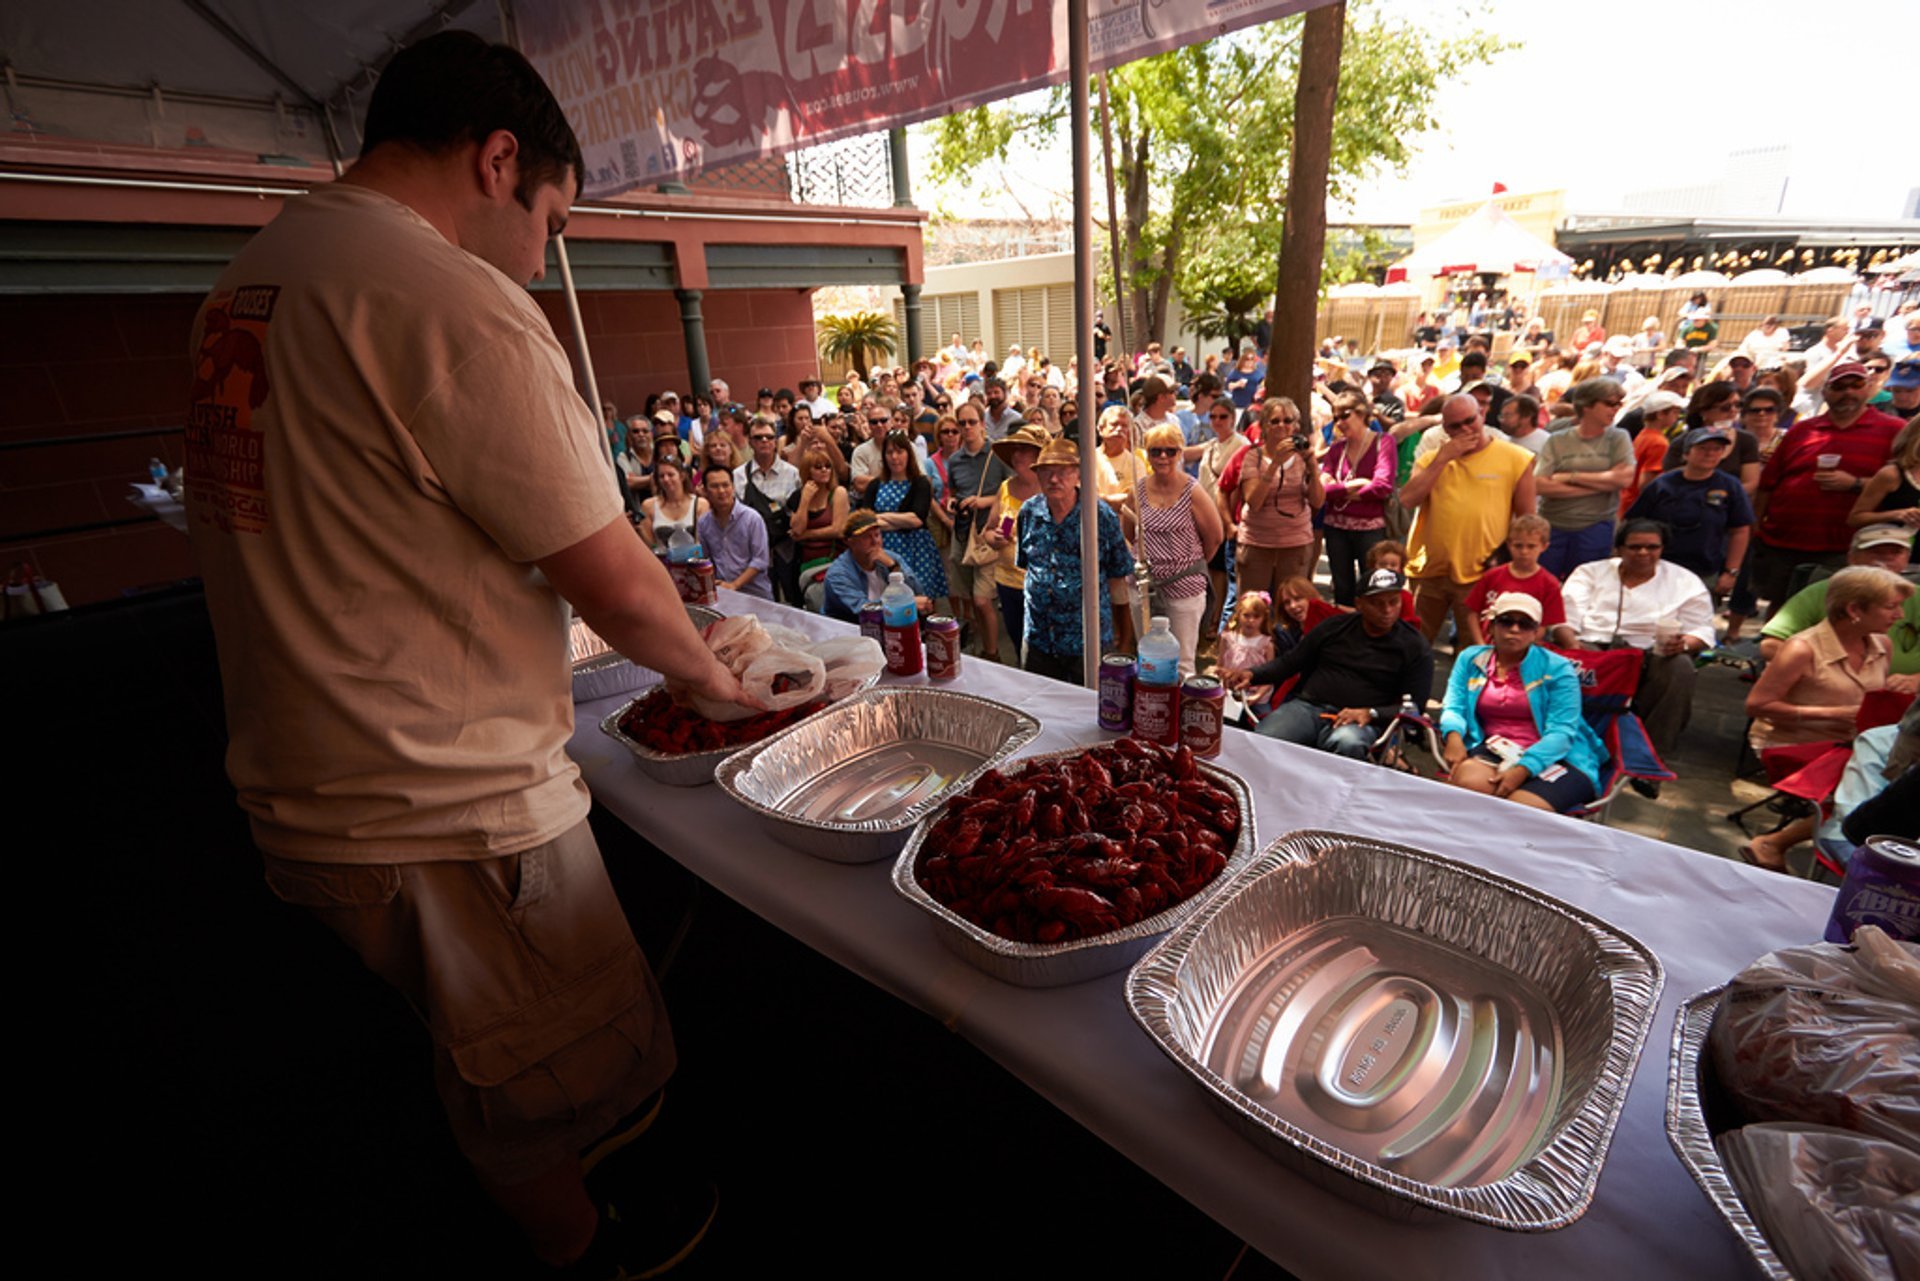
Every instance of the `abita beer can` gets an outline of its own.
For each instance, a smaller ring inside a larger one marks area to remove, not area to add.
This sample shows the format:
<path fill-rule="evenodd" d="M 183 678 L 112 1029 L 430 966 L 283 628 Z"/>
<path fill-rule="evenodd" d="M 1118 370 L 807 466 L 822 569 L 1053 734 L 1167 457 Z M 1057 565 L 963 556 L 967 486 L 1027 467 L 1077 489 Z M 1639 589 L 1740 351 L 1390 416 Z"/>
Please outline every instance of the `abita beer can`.
<path fill-rule="evenodd" d="M 1098 723 L 1102 730 L 1125 733 L 1133 727 L 1133 692 L 1136 675 L 1136 659 L 1122 653 L 1103 656 L 1098 671 Z"/>
<path fill-rule="evenodd" d="M 873 640 L 884 649 L 884 610 L 879 600 L 869 600 L 863 604 L 858 613 L 858 623 L 861 634 Z"/>
<path fill-rule="evenodd" d="M 1852 855 L 1824 936 L 1832 943 L 1848 943 L 1860 925 L 1873 924 L 1900 942 L 1920 942 L 1920 845 L 1898 837 L 1884 835 L 1872 837 Z"/>
<path fill-rule="evenodd" d="M 1182 684 L 1179 708 L 1179 739 L 1196 757 L 1209 758 L 1217 756 L 1221 750 L 1224 724 L 1225 689 L 1220 679 L 1208 676 L 1194 676 Z"/>
<path fill-rule="evenodd" d="M 955 678 L 959 675 L 961 663 L 961 627 L 957 619 L 944 615 L 933 615 L 926 620 L 922 628 L 925 645 L 925 666 L 929 680 L 946 680 Z"/>

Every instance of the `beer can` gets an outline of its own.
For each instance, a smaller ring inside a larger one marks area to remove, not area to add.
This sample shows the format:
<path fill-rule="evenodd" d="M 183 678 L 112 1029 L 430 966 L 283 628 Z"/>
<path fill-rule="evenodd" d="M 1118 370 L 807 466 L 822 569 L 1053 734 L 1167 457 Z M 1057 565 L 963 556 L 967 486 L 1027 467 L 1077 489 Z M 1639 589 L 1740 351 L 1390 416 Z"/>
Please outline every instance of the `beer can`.
<path fill-rule="evenodd" d="M 884 610 L 879 600 L 869 600 L 860 607 L 858 621 L 860 632 L 884 648 Z"/>
<path fill-rule="evenodd" d="M 933 615 L 926 620 L 922 629 L 926 651 L 926 672 L 930 680 L 948 680 L 959 676 L 961 664 L 961 627 L 957 619 L 943 615 Z"/>
<path fill-rule="evenodd" d="M 1130 731 L 1133 723 L 1133 690 L 1136 672 L 1136 661 L 1131 657 L 1120 653 L 1103 656 L 1098 671 L 1098 722 L 1101 729 L 1118 732 Z"/>
<path fill-rule="evenodd" d="M 1180 689 L 1179 684 L 1157 685 L 1136 681 L 1134 687 L 1133 716 L 1133 736 L 1141 740 L 1171 747 L 1179 743 L 1180 725 L 1179 715 Z"/>
<path fill-rule="evenodd" d="M 1882 835 L 1872 837 L 1852 855 L 1824 936 L 1831 943 L 1848 943 L 1857 927 L 1868 923 L 1879 927 L 1891 937 L 1901 942 L 1920 942 L 1920 844 L 1894 836 Z"/>
<path fill-rule="evenodd" d="M 1198 757 L 1213 758 L 1221 751 L 1224 723 L 1225 687 L 1218 678 L 1207 676 L 1194 676 L 1182 683 L 1178 714 L 1179 722 L 1179 741 Z"/>

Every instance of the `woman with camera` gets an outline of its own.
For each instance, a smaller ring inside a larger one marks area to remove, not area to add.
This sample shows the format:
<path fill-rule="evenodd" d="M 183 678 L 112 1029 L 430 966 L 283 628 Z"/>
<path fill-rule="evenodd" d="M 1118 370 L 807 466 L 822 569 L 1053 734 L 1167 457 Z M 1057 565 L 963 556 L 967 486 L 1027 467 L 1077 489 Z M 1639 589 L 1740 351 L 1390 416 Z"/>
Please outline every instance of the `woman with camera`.
<path fill-rule="evenodd" d="M 1274 597 L 1283 579 L 1311 575 L 1314 538 L 1311 514 L 1326 502 L 1322 474 L 1313 457 L 1300 410 L 1290 398 L 1280 397 L 1267 400 L 1262 408 L 1262 440 L 1240 456 L 1237 487 L 1242 509 L 1237 535 L 1238 591 L 1265 591 Z"/>

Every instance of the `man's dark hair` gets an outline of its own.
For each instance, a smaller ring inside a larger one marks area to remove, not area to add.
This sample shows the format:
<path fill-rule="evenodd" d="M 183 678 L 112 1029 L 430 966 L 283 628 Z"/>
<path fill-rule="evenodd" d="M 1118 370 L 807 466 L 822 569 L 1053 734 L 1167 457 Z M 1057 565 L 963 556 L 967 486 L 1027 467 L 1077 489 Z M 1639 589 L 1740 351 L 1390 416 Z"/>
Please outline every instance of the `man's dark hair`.
<path fill-rule="evenodd" d="M 782 387 L 774 392 L 773 399 L 777 401 L 783 399 L 790 401 L 796 401 L 798 398 L 792 388 Z"/>
<path fill-rule="evenodd" d="M 1511 403 L 1515 406 L 1516 423 L 1526 423 L 1529 429 L 1536 425 L 1541 403 L 1539 399 L 1529 394 L 1522 393 L 1514 396 Z"/>
<path fill-rule="evenodd" d="M 1006 384 L 998 377 L 990 374 L 984 379 L 983 386 L 983 390 L 999 389 L 1003 391 L 1006 390 Z"/>
<path fill-rule="evenodd" d="M 731 481 L 733 473 L 732 469 L 717 463 L 709 463 L 701 468 L 701 478 L 703 485 L 713 474 L 718 473 L 724 475 Z"/>
<path fill-rule="evenodd" d="M 1486 352 L 1481 350 L 1469 350 L 1460 356 L 1459 365 L 1463 371 L 1469 367 L 1476 367 L 1484 370 L 1488 365 L 1488 356 Z"/>
<path fill-rule="evenodd" d="M 1191 395 L 1209 394 L 1218 399 L 1223 393 L 1224 389 L 1223 382 L 1217 374 L 1202 372 L 1193 379 L 1191 386 Z"/>
<path fill-rule="evenodd" d="M 512 132 L 519 145 L 520 180 L 513 194 L 530 211 L 538 186 L 557 182 L 570 170 L 579 186 L 585 186 L 584 162 L 579 143 L 551 91 L 525 57 L 507 45 L 493 44 L 468 31 L 446 31 L 419 41 L 398 52 L 381 74 L 370 100 L 362 133 L 364 155 L 387 143 L 405 143 L 437 156 L 469 142 L 480 143 L 497 130 Z"/>
<path fill-rule="evenodd" d="M 1150 403 L 1173 392 L 1173 387 L 1157 375 L 1150 375 L 1140 381 L 1140 393 L 1144 402 Z"/>
<path fill-rule="evenodd" d="M 1678 347 L 1669 350 L 1663 359 L 1663 369 L 1681 366 L 1693 367 L 1697 361 L 1697 355 L 1692 348 Z"/>

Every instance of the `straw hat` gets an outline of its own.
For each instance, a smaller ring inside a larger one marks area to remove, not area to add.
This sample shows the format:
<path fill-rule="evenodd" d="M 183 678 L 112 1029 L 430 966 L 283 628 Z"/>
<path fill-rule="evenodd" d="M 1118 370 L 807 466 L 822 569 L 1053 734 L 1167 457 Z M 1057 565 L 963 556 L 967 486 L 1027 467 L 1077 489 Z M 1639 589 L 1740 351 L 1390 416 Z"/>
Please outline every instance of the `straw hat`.
<path fill-rule="evenodd" d="M 1077 446 L 1074 442 L 1062 438 L 1047 441 L 1035 465 L 1036 469 L 1054 466 L 1064 466 L 1078 469 L 1080 460 Z"/>
<path fill-rule="evenodd" d="M 1010 432 L 992 446 L 993 453 L 1006 465 L 1013 466 L 1011 451 L 1018 446 L 1031 447 L 1044 453 L 1051 439 L 1045 429 L 1037 424 L 1027 423 Z"/>

